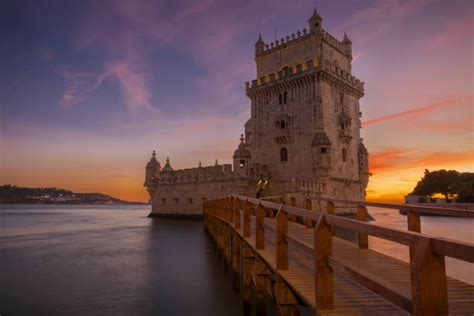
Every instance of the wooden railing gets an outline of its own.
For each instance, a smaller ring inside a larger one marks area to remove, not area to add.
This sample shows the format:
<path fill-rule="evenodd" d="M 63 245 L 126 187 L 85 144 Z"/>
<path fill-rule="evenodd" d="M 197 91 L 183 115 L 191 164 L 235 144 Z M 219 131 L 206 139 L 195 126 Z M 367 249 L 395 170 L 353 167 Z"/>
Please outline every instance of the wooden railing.
<path fill-rule="evenodd" d="M 276 270 L 289 270 L 288 244 L 295 246 L 298 250 L 313 256 L 315 272 L 315 298 L 317 310 L 334 309 L 333 272 L 332 265 L 339 264 L 347 265 L 347 262 L 338 262 L 332 255 L 332 239 L 335 228 L 347 230 L 358 234 L 358 246 L 362 249 L 368 248 L 368 235 L 408 246 L 410 250 L 411 299 L 395 292 L 385 281 L 365 276 L 365 286 L 377 290 L 378 294 L 397 305 L 414 314 L 448 314 L 448 303 L 445 261 L 446 256 L 469 262 L 474 264 L 474 244 L 442 238 L 420 233 L 420 214 L 434 211 L 444 215 L 462 214 L 462 216 L 474 217 L 470 211 L 445 209 L 411 205 L 327 199 L 320 199 L 317 203 L 325 202 L 325 209 L 313 209 L 312 200 L 304 200 L 304 208 L 296 207 L 294 199 L 289 205 L 250 198 L 238 195 L 232 195 L 227 197 L 210 201 L 204 202 L 204 214 L 232 224 L 236 230 L 243 232 L 244 238 L 255 234 L 255 249 L 260 250 L 266 249 L 265 230 L 274 229 L 265 223 L 265 217 L 276 217 L 275 243 L 276 247 Z M 367 222 L 367 206 L 395 209 L 405 209 L 408 213 L 408 231 L 385 227 Z M 314 232 L 313 244 L 309 244 L 295 238 L 288 234 L 288 221 L 298 221 Z M 335 215 L 336 203 L 357 206 L 357 220 Z M 252 216 L 255 223 L 255 231 L 251 231 Z"/>

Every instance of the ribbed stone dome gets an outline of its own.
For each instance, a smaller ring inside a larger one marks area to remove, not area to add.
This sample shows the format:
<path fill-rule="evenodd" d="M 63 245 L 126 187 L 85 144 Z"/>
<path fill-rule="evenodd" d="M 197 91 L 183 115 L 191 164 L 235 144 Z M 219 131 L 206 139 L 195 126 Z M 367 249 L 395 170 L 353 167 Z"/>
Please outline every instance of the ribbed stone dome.
<path fill-rule="evenodd" d="M 154 151 L 153 150 L 152 157 L 148 163 L 147 162 L 146 168 L 149 169 L 154 169 L 156 168 L 161 169 L 161 165 L 160 164 L 157 160 L 156 157 L 156 152 Z"/>
<path fill-rule="evenodd" d="M 367 155 L 369 154 L 367 149 L 363 143 L 361 143 L 363 142 L 359 143 L 358 149 L 358 153 L 361 154 Z"/>
<path fill-rule="evenodd" d="M 173 169 L 170 164 L 170 160 L 168 157 L 166 160 L 166 163 L 162 170 L 162 172 L 168 172 L 173 171 Z"/>
<path fill-rule="evenodd" d="M 251 154 L 249 150 L 248 151 L 247 146 L 244 142 L 243 134 L 242 136 L 241 134 L 241 141 L 238 147 L 234 152 L 233 158 L 251 158 Z"/>
<path fill-rule="evenodd" d="M 329 145 L 331 145 L 329 138 L 325 132 L 317 132 L 313 137 L 311 146 Z"/>

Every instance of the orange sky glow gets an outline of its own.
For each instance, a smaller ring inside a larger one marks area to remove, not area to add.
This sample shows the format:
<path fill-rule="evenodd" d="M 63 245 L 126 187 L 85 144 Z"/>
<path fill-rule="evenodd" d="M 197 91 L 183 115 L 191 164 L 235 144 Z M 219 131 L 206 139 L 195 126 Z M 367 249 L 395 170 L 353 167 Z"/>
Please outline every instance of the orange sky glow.
<path fill-rule="evenodd" d="M 254 44 L 259 33 L 268 41 L 274 38 L 276 30 L 283 37 L 307 26 L 307 20 L 313 9 L 310 1 L 253 1 L 242 7 L 231 2 L 220 5 L 215 1 L 177 2 L 170 6 L 149 9 L 161 1 L 124 1 L 105 10 L 101 5 L 86 6 L 81 1 L 31 10 L 18 10 L 7 16 L 10 26 L 0 56 L 0 183 L 31 187 L 57 187 L 79 192 L 99 192 L 130 201 L 148 201 L 148 195 L 143 185 L 145 166 L 154 148 L 161 165 L 168 156 L 174 169 L 212 165 L 217 158 L 220 163 L 230 163 L 244 125 L 250 116 L 250 102 L 246 96 L 244 82 L 255 79 Z M 449 169 L 474 172 L 474 77 L 473 72 L 474 2 L 465 0 L 375 1 L 338 1 L 320 0 L 318 6 L 325 29 L 340 40 L 347 33 L 353 44 L 353 74 L 365 82 L 365 93 L 360 102 L 362 117 L 361 135 L 369 152 L 370 177 L 367 193 L 368 200 L 399 202 L 413 189 L 425 170 Z"/>

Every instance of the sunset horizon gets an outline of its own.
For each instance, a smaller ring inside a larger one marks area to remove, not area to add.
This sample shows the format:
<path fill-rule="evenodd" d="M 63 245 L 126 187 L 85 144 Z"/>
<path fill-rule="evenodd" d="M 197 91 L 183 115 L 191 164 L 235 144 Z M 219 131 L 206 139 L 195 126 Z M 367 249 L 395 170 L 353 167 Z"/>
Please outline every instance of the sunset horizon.
<path fill-rule="evenodd" d="M 302 27 L 313 8 L 311 1 L 274 2 L 270 11 L 264 1 L 250 2 L 242 6 L 224 5 L 214 1 L 194 3 L 180 2 L 173 6 L 122 1 L 104 16 L 105 4 L 74 4 L 67 8 L 59 2 L 53 2 L 47 7 L 40 3 L 24 8 L 20 3 L 4 5 L 11 28 L 5 31 L 4 46 L 12 49 L 2 51 L 2 84 L 5 88 L 0 95 L 2 156 L 0 170 L 0 184 L 34 187 L 60 187 L 79 192 L 99 192 L 130 201 L 148 201 L 148 196 L 143 184 L 144 165 L 154 149 L 162 165 L 169 156 L 174 168 L 193 168 L 198 164 L 231 163 L 233 151 L 238 144 L 243 125 L 250 116 L 250 101 L 246 98 L 244 82 L 255 78 L 252 62 L 253 46 L 260 32 L 264 40 L 271 40 Z M 366 93 L 361 100 L 362 122 L 361 135 L 369 152 L 370 178 L 367 193 L 367 200 L 399 202 L 413 189 L 425 170 L 452 169 L 464 172 L 473 172 L 473 104 L 472 50 L 473 6 L 467 1 L 446 2 L 426 0 L 414 2 L 389 0 L 378 2 L 364 1 L 344 5 L 340 2 L 318 1 L 318 10 L 324 18 L 325 28 L 340 39 L 347 33 L 353 43 L 353 73 L 365 81 Z"/>

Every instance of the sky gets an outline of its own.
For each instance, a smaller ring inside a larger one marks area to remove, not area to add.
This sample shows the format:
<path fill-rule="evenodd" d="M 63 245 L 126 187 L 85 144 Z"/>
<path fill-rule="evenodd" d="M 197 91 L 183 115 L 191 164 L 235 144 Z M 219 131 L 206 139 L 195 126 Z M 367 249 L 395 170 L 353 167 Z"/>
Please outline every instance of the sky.
<path fill-rule="evenodd" d="M 250 103 L 245 94 L 244 82 L 255 79 L 254 44 L 260 32 L 266 41 L 298 31 L 306 26 L 316 1 L 291 0 L 228 1 L 206 0 L 147 1 L 124 0 L 77 1 L 7 0 L 0 3 L 0 184 L 36 187 L 54 186 L 81 192 L 102 192 L 125 200 L 146 201 L 148 195 L 143 187 L 144 167 L 154 148 L 161 163 L 169 156 L 174 169 L 213 164 L 216 158 L 222 163 L 230 163 L 244 125 L 250 114 Z M 365 82 L 366 95 L 361 99 L 363 127 L 361 133 L 370 154 L 370 179 L 366 197 L 372 200 L 401 201 L 423 175 L 423 170 L 450 169 L 474 172 L 474 39 L 474 0 L 318 0 L 316 4 L 326 30 L 340 39 L 347 33 L 353 43 L 353 74 Z"/>

